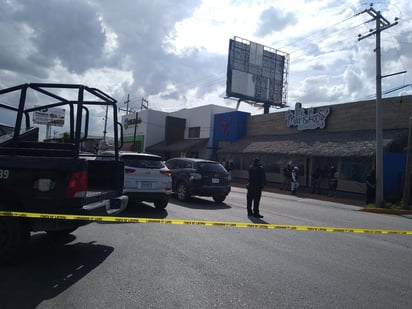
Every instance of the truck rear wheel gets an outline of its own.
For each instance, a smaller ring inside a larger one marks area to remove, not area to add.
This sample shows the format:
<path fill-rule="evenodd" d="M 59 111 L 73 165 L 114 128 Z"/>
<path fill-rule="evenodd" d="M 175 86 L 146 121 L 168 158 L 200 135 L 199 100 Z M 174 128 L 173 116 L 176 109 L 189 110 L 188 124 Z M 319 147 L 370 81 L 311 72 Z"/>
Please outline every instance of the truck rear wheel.
<path fill-rule="evenodd" d="M 222 203 L 226 198 L 226 195 L 214 195 L 213 198 L 214 201 L 218 203 Z"/>
<path fill-rule="evenodd" d="M 20 250 L 22 250 L 27 243 L 30 235 L 30 233 L 26 223 L 24 219 L 13 217 L 0 217 L 0 263 L 7 262 L 16 257 Z"/>
<path fill-rule="evenodd" d="M 168 200 L 157 200 L 159 201 L 155 201 L 154 204 L 155 208 L 160 209 L 164 209 L 166 208 L 168 204 Z"/>

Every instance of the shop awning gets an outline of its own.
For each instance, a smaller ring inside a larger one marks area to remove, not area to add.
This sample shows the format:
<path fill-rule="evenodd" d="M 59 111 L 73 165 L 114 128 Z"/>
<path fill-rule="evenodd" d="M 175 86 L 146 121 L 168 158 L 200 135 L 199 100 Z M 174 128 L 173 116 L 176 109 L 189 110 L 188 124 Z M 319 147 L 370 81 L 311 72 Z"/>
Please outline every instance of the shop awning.
<path fill-rule="evenodd" d="M 326 132 L 318 130 L 316 131 L 306 131 L 295 134 L 289 135 L 252 136 L 243 138 L 218 150 L 220 154 L 240 153 L 245 154 L 269 154 L 292 155 L 314 156 L 325 157 L 369 157 L 375 155 L 376 147 L 376 135 L 374 130 L 335 132 Z M 384 149 L 394 148 L 399 147 L 402 152 L 407 139 L 408 133 L 407 129 L 400 129 L 398 130 L 388 130 L 383 132 L 383 145 Z"/>

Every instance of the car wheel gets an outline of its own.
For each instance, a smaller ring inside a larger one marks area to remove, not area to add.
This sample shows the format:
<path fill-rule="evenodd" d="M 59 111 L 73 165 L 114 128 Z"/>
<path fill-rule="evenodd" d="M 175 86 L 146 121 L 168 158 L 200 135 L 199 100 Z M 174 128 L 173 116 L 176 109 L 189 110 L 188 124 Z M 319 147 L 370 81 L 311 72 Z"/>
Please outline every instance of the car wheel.
<path fill-rule="evenodd" d="M 0 263 L 7 262 L 16 257 L 19 252 L 24 248 L 28 241 L 30 236 L 30 233 L 27 222 L 20 218 L 10 217 L 0 217 Z"/>
<path fill-rule="evenodd" d="M 180 201 L 187 201 L 189 198 L 189 194 L 188 189 L 186 184 L 182 182 L 183 183 L 179 183 L 177 189 L 177 196 Z"/>
<path fill-rule="evenodd" d="M 168 201 L 166 200 L 162 200 L 158 201 L 155 201 L 154 204 L 155 208 L 160 209 L 165 209 L 167 207 L 168 203 Z"/>
<path fill-rule="evenodd" d="M 213 195 L 213 200 L 218 203 L 220 203 L 224 201 L 226 197 L 225 195 L 215 195 L 214 197 Z"/>

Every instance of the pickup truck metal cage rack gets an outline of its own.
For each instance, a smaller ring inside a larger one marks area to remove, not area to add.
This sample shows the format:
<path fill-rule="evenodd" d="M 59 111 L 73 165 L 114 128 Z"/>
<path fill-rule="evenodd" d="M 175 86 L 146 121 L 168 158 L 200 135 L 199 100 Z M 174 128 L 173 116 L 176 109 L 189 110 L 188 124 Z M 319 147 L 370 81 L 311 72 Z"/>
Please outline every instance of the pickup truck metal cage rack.
<path fill-rule="evenodd" d="M 81 152 L 81 143 L 87 139 L 89 128 L 89 110 L 88 106 L 106 106 L 106 112 L 111 107 L 113 120 L 113 126 L 120 128 L 120 143 L 118 130 L 115 127 L 113 131 L 114 139 L 114 149 L 118 149 L 122 147 L 123 128 L 118 120 L 116 100 L 99 89 L 77 84 L 35 83 L 27 83 L 0 90 L 0 108 L 15 113 L 14 132 L 6 138 L 3 137 L 0 142 L 0 152 L 4 154 L 16 154 L 23 155 L 33 153 L 33 148 L 36 148 L 37 155 L 40 155 L 41 149 L 45 148 L 45 155 L 52 152 L 54 156 L 63 156 L 78 157 Z M 68 106 L 69 110 L 69 134 L 68 139 L 63 143 L 37 142 L 38 136 L 38 128 L 32 126 L 32 120 L 29 114 L 47 108 L 61 107 Z M 41 98 L 43 94 L 50 102 L 37 104 L 34 106 L 27 106 L 27 97 L 30 92 L 34 92 Z M 14 105 L 7 102 L 2 98 L 9 94 L 16 101 Z M 115 150 L 115 159 L 118 160 L 118 152 Z M 37 147 L 32 147 L 35 140 Z"/>

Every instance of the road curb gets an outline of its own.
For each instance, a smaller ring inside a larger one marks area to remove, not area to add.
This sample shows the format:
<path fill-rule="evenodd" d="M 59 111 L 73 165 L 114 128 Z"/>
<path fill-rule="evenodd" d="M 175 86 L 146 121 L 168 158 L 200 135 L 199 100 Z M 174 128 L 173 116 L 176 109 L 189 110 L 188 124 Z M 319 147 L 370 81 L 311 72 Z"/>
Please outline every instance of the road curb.
<path fill-rule="evenodd" d="M 412 214 L 412 210 L 398 209 L 393 209 L 375 208 L 362 208 L 364 209 L 360 209 L 359 211 L 375 213 L 385 214 L 404 215 L 408 215 Z"/>

